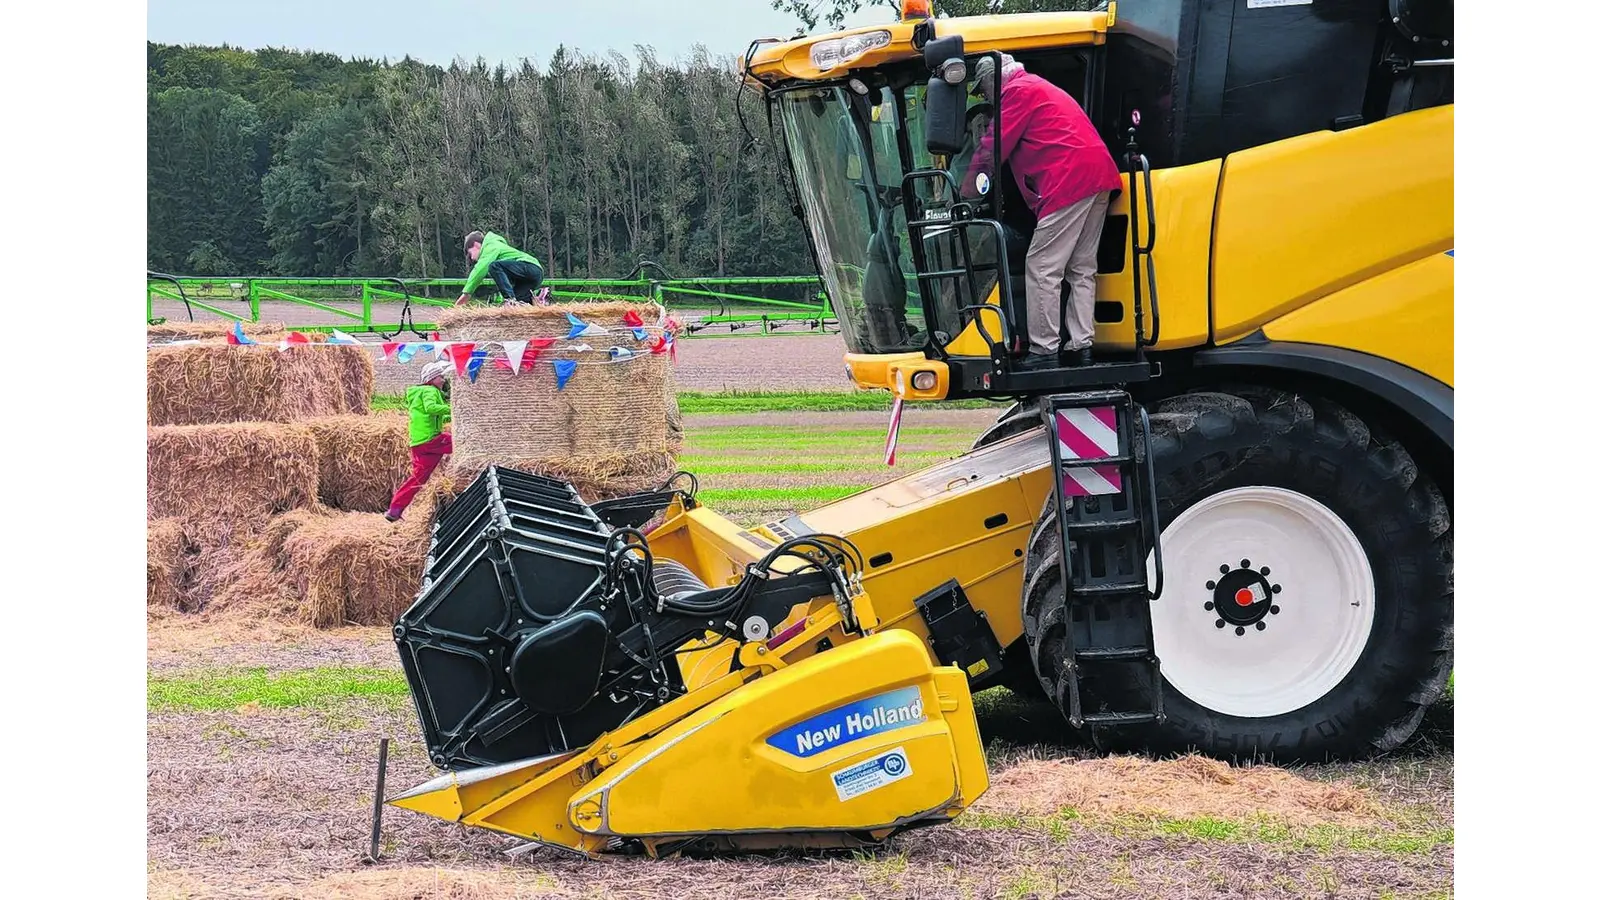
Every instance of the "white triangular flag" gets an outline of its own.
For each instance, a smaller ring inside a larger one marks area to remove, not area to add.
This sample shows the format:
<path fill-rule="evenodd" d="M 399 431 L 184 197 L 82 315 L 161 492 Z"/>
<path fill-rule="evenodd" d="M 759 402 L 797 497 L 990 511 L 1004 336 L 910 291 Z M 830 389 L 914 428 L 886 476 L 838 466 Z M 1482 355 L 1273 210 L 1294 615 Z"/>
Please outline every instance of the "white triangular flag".
<path fill-rule="evenodd" d="M 517 374 L 527 346 L 530 341 L 524 340 L 511 340 L 500 342 L 505 353 L 513 375 Z"/>
<path fill-rule="evenodd" d="M 331 330 L 331 336 L 330 343 L 341 344 L 359 344 L 360 342 L 351 336 L 335 328 Z"/>
<path fill-rule="evenodd" d="M 593 351 L 592 347 L 586 344 L 580 344 L 566 348 L 573 352 L 582 352 Z"/>

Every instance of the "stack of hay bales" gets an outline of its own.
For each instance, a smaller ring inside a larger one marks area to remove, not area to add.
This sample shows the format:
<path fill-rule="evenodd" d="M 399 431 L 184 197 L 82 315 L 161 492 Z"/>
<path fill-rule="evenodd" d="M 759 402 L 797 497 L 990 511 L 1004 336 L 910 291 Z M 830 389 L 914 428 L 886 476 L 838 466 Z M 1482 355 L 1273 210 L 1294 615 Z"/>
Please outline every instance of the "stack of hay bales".
<path fill-rule="evenodd" d="M 311 624 L 337 625 L 353 619 L 340 601 L 347 594 L 368 599 L 353 615 L 365 624 L 385 622 L 375 609 L 407 600 L 414 594 L 426 548 L 426 521 L 435 491 L 402 528 L 389 524 L 381 515 L 407 468 L 409 456 L 405 417 L 393 414 L 369 415 L 373 381 L 372 359 L 364 348 L 324 344 L 276 349 L 281 334 L 270 327 L 246 330 L 261 346 L 230 346 L 218 335 L 198 330 L 199 343 L 149 347 L 148 356 L 147 515 L 147 603 L 153 614 L 234 609 L 287 612 Z M 150 343 L 190 337 L 158 325 L 150 329 Z M 387 561 L 388 569 L 377 573 L 378 560 Z"/>
<path fill-rule="evenodd" d="M 666 353 L 651 353 L 650 344 L 661 337 L 659 306 L 619 301 L 542 307 L 517 305 L 448 310 L 439 317 L 440 337 L 447 341 L 490 342 L 487 358 L 475 382 L 459 377 L 451 387 L 455 480 L 464 486 L 489 464 L 504 465 L 569 481 L 590 502 L 660 487 L 673 473 L 681 440 L 669 423 L 676 406 L 671 362 Z M 557 342 L 542 352 L 532 371 L 511 372 L 492 363 L 505 357 L 498 341 L 554 338 Z M 604 334 L 566 339 L 571 328 L 568 312 L 607 330 Z M 560 359 L 576 360 L 577 368 L 564 387 L 558 388 L 553 362 Z M 637 340 L 623 320 L 631 310 L 646 324 L 646 340 Z M 614 362 L 610 350 L 621 346 L 635 356 Z"/>

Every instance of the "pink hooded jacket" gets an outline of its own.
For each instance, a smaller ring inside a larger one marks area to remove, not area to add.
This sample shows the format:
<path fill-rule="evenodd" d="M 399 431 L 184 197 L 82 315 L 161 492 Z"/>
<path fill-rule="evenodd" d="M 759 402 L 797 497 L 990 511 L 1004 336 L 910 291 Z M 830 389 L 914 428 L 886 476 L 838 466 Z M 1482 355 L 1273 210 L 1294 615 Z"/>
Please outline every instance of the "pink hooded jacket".
<path fill-rule="evenodd" d="M 1089 196 L 1123 187 L 1121 175 L 1108 149 L 1078 103 L 1063 90 L 1007 59 L 1002 68 L 1001 111 L 1001 162 L 1010 164 L 1015 180 L 1030 209 L 1041 219 Z M 975 182 L 978 172 L 996 173 L 990 162 L 992 154 L 992 131 L 983 136 L 967 171 L 962 191 L 965 196 L 975 196 Z"/>

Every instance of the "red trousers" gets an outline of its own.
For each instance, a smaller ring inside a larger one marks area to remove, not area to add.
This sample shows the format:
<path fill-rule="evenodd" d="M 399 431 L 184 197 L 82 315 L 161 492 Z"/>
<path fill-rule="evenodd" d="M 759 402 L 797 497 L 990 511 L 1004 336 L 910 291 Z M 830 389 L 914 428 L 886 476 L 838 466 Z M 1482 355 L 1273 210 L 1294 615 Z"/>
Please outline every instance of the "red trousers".
<path fill-rule="evenodd" d="M 452 435 L 446 430 L 430 441 L 411 447 L 411 475 L 396 491 L 388 511 L 390 517 L 399 518 L 421 488 L 428 480 L 441 461 L 452 451 Z"/>

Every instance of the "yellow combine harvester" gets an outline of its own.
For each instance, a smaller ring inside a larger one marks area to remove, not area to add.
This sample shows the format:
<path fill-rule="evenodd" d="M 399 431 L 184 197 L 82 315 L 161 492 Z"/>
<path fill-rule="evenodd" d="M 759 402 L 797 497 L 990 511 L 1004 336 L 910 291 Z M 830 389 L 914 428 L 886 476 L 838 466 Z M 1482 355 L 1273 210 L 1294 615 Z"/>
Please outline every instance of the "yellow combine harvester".
<path fill-rule="evenodd" d="M 1360 757 L 1401 744 L 1444 689 L 1452 661 L 1453 306 L 1453 4 L 1446 2 L 1126 0 L 1097 12 L 931 19 L 910 1 L 899 24 L 752 46 L 743 68 L 787 154 L 794 200 L 846 339 L 851 378 L 909 401 L 1006 396 L 1017 401 L 965 456 L 783 521 L 747 531 L 694 502 L 692 486 L 588 506 L 565 484 L 492 469 L 440 515 L 420 597 L 394 629 L 438 777 L 392 803 L 570 850 L 856 846 L 956 816 L 988 787 L 971 692 L 999 684 L 1045 696 L 1062 711 L 1062 726 L 1104 746 L 1294 760 Z M 1126 168 L 1100 244 L 1095 360 L 1075 367 L 1021 368 L 1027 330 L 1021 263 L 1034 224 L 1006 167 L 982 175 L 999 189 L 959 196 L 980 138 L 998 139 L 1008 123 L 968 91 L 979 60 L 1006 53 L 1076 97 Z"/>

